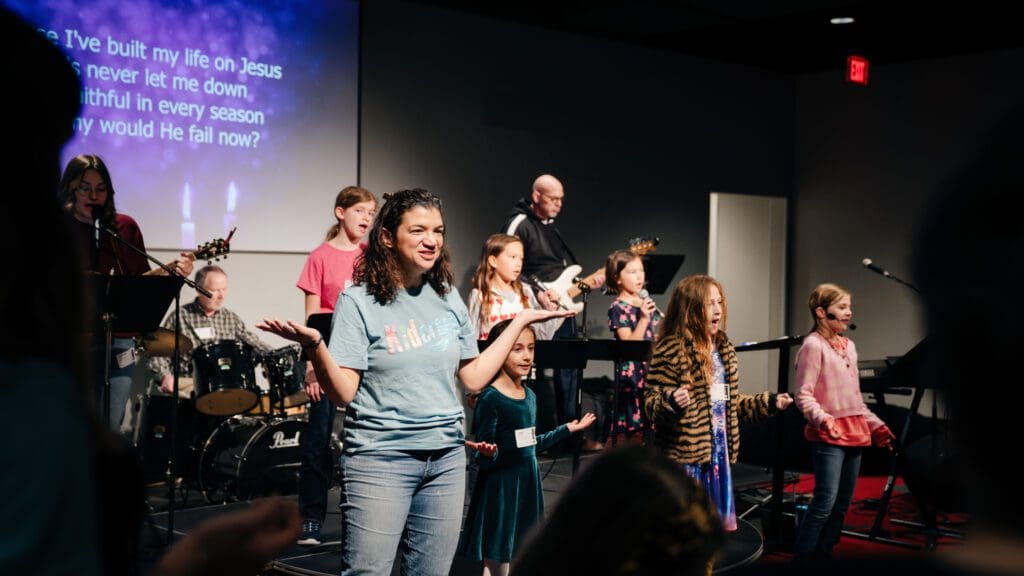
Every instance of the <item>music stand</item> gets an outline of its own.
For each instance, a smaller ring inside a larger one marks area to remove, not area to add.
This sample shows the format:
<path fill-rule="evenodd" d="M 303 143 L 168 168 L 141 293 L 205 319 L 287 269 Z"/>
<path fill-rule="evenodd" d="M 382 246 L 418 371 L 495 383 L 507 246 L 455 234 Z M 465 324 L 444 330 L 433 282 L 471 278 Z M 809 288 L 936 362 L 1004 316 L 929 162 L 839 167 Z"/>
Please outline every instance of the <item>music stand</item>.
<path fill-rule="evenodd" d="M 610 340 L 589 340 L 588 345 L 588 359 L 613 361 L 615 366 L 613 378 L 611 412 L 612 418 L 615 418 L 619 393 L 618 366 L 625 361 L 642 362 L 647 362 L 650 358 L 652 347 L 652 341 L 640 340 L 633 341 L 623 340 Z M 641 433 L 644 438 L 645 443 L 649 443 L 647 436 L 649 429 L 646 419 L 643 421 Z M 616 445 L 615 435 L 611 435 L 612 447 Z"/>
<path fill-rule="evenodd" d="M 159 326 L 164 314 L 177 294 L 183 282 L 183 278 L 172 276 L 114 276 L 89 274 L 86 278 L 87 287 L 91 290 L 94 314 L 91 325 L 91 333 L 104 333 L 105 341 L 104 379 L 102 395 L 104 422 L 109 422 L 110 408 L 110 359 L 113 332 L 142 333 L 153 331 Z"/>
<path fill-rule="evenodd" d="M 650 294 L 664 294 L 670 287 L 672 281 L 685 259 L 685 254 L 659 254 L 649 253 L 641 256 L 644 268 L 646 288 Z"/>
<path fill-rule="evenodd" d="M 329 345 L 332 324 L 333 312 L 316 313 L 309 316 L 305 324 L 309 327 L 316 328 L 320 333 L 323 338 L 325 345 Z M 304 349 L 302 354 L 302 359 L 309 359 Z"/>
<path fill-rule="evenodd" d="M 574 340 L 553 340 L 537 341 L 535 345 L 535 363 L 538 368 L 558 368 L 575 369 L 581 373 L 586 367 L 589 360 L 599 360 L 622 361 L 629 360 L 642 361 L 649 358 L 651 341 L 622 341 L 606 339 L 596 339 L 592 340 L 576 339 Z M 582 410 L 582 386 L 577 386 L 574 419 L 580 419 Z M 573 474 L 579 469 L 579 444 L 574 444 L 573 455 Z"/>
<path fill-rule="evenodd" d="M 775 423 L 776 445 L 775 464 L 773 469 L 770 517 L 770 528 L 777 542 L 781 542 L 781 533 L 783 509 L 783 495 L 785 479 L 785 460 L 784 456 L 785 446 L 785 433 L 784 418 L 777 413 Z M 766 341 L 745 343 L 734 347 L 736 352 L 767 350 L 777 349 L 779 353 L 778 361 L 777 394 L 788 393 L 789 385 L 790 347 L 800 345 L 805 335 L 796 336 L 786 336 Z"/>

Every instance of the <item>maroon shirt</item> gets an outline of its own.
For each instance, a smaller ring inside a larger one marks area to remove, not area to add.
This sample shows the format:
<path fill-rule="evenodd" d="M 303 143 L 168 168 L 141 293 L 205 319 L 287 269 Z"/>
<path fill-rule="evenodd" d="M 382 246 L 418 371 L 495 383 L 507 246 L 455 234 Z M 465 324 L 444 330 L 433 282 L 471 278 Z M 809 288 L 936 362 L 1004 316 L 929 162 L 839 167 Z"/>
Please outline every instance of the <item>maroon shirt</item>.
<path fill-rule="evenodd" d="M 97 250 L 94 226 L 75 220 L 75 228 L 80 244 L 84 250 L 87 270 L 100 274 L 129 275 L 141 275 L 151 270 L 147 259 L 116 240 L 104 232 L 100 232 L 100 246 Z M 114 229 L 120 237 L 141 250 L 145 251 L 142 233 L 134 219 L 124 214 L 115 214 L 115 224 Z"/>

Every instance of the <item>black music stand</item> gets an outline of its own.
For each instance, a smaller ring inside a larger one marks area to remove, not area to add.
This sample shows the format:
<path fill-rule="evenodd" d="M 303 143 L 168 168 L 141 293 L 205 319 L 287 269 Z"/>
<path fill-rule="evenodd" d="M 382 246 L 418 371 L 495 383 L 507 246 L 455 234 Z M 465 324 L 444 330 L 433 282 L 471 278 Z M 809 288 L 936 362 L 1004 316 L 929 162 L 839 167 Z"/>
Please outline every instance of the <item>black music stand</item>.
<path fill-rule="evenodd" d="M 646 285 L 649 294 L 664 294 L 670 287 L 672 281 L 685 259 L 685 254 L 659 254 L 649 253 L 641 256 L 644 266 Z"/>
<path fill-rule="evenodd" d="M 319 313 L 311 314 L 307 319 L 306 326 L 317 329 L 323 338 L 325 345 L 329 345 L 332 324 L 333 312 Z M 301 359 L 308 359 L 305 349 L 303 349 Z"/>
<path fill-rule="evenodd" d="M 534 362 L 537 368 L 573 369 L 577 371 L 577 379 L 575 413 L 572 419 L 579 419 L 581 410 L 582 398 L 581 375 L 587 364 L 587 339 L 562 339 L 560 340 L 537 340 L 535 347 L 535 357 Z M 574 441 L 572 469 L 574 476 L 579 466 L 579 444 Z"/>
<path fill-rule="evenodd" d="M 88 274 L 85 279 L 93 298 L 94 316 L 92 320 L 91 331 L 96 334 L 103 333 L 105 338 L 104 382 L 101 395 L 103 406 L 104 423 L 109 422 L 110 408 L 110 359 L 113 332 L 145 333 L 156 329 L 184 281 L 181 277 L 169 276 L 113 276 Z"/>
<path fill-rule="evenodd" d="M 615 372 L 613 378 L 611 412 L 614 419 L 619 395 L 618 368 L 619 364 L 626 361 L 643 362 L 649 362 L 652 349 L 652 342 L 644 340 L 631 341 L 623 340 L 589 340 L 588 345 L 588 359 L 612 361 L 615 366 Z M 649 430 L 648 422 L 644 418 L 641 433 L 646 445 L 650 444 L 648 436 Z M 613 434 L 611 440 L 613 448 L 617 443 Z"/>
<path fill-rule="evenodd" d="M 785 446 L 785 425 L 784 418 L 777 414 L 775 431 L 776 437 L 776 451 L 772 479 L 772 488 L 770 518 L 770 529 L 777 543 L 782 541 L 783 496 L 785 480 L 785 460 L 784 456 Z M 790 347 L 803 343 L 804 334 L 796 336 L 786 336 L 767 341 L 747 343 L 735 347 L 736 352 L 777 349 L 779 351 L 777 385 L 777 394 L 788 393 L 789 389 Z"/>
<path fill-rule="evenodd" d="M 649 358 L 651 341 L 624 341 L 601 339 L 590 340 L 576 339 L 574 340 L 559 340 L 537 341 L 535 347 L 535 363 L 538 368 L 560 368 L 575 369 L 581 374 L 589 360 L 608 360 L 615 361 L 634 360 L 641 361 Z M 582 386 L 577 386 L 574 420 L 580 418 L 582 409 Z M 573 451 L 573 473 L 575 474 L 579 466 L 579 444 L 575 443 Z"/>

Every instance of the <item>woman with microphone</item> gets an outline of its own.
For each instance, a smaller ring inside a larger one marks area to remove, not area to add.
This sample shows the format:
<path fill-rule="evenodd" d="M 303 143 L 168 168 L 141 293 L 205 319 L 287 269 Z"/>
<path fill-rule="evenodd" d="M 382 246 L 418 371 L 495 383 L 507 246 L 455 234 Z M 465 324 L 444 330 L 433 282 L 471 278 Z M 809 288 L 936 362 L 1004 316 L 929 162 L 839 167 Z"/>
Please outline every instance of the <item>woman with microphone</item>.
<path fill-rule="evenodd" d="M 812 443 L 812 458 L 815 477 L 814 494 L 806 516 L 799 526 L 794 549 L 796 563 L 807 563 L 813 558 L 827 558 L 839 539 L 845 514 L 851 502 L 859 470 L 862 449 L 869 446 L 890 447 L 895 437 L 882 420 L 868 409 L 861 395 L 856 349 L 853 342 L 842 335 L 849 329 L 853 329 L 851 295 L 846 289 L 827 282 L 816 287 L 809 297 L 808 305 L 814 324 L 814 330 L 805 337 L 796 358 L 796 403 L 806 419 L 805 438 Z"/>

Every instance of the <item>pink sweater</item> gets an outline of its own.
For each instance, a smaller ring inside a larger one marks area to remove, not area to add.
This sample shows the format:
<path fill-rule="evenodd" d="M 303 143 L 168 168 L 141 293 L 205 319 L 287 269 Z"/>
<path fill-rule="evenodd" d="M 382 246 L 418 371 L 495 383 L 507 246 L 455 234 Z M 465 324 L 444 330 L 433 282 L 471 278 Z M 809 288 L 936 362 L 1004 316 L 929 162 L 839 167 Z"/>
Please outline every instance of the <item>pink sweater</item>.
<path fill-rule="evenodd" d="M 862 415 L 871 432 L 885 423 L 868 409 L 863 400 L 860 388 L 856 349 L 852 340 L 848 342 L 847 355 L 845 359 L 816 331 L 806 336 L 796 358 L 796 391 L 795 402 L 811 426 L 820 429 L 829 418 L 838 419 Z"/>

